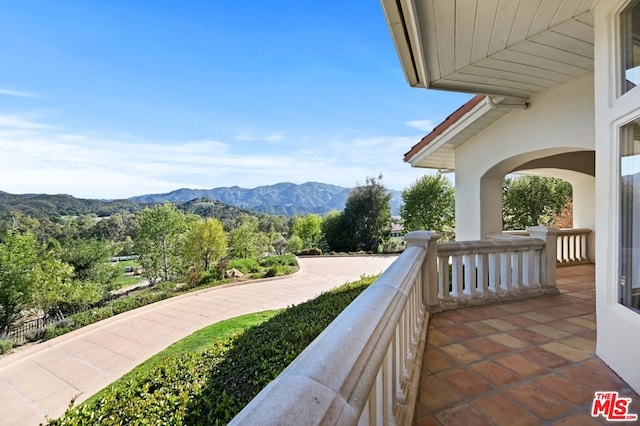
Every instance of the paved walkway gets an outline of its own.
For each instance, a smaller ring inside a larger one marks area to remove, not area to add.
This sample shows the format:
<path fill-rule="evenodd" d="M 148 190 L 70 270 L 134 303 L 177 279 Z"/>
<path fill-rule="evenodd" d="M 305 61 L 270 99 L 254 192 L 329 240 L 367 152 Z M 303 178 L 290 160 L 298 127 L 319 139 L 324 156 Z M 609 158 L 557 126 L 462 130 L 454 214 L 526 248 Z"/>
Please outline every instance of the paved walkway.
<path fill-rule="evenodd" d="M 0 425 L 36 425 L 45 421 L 45 415 L 55 419 L 63 413 L 72 398 L 77 397 L 76 402 L 83 401 L 164 348 L 203 327 L 227 319 L 249 313 L 281 308 L 306 301 L 327 290 L 361 277 L 382 272 L 395 260 L 395 256 L 361 256 L 353 257 L 300 258 L 301 271 L 293 276 L 240 285 L 227 286 L 203 290 L 169 299 L 125 313 L 4 357 L 0 358 Z"/>

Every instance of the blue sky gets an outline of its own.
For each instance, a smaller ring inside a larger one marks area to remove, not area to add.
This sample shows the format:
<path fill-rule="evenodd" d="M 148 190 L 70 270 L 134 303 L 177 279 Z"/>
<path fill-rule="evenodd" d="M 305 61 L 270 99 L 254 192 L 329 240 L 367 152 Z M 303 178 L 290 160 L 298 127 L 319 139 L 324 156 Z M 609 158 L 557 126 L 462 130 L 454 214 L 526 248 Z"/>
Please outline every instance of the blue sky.
<path fill-rule="evenodd" d="M 209 188 L 236 185 L 247 188 L 283 182 L 322 182 L 351 187 L 381 173 L 386 187 L 401 190 L 429 171 L 412 168 L 401 160 L 404 152 L 471 96 L 408 87 L 378 1 L 372 0 L 311 2 L 283 0 L 239 1 L 4 0 L 0 9 L 0 190 L 12 193 L 65 193 L 84 198 L 122 198 L 148 193 L 168 192 L 180 188 Z"/>

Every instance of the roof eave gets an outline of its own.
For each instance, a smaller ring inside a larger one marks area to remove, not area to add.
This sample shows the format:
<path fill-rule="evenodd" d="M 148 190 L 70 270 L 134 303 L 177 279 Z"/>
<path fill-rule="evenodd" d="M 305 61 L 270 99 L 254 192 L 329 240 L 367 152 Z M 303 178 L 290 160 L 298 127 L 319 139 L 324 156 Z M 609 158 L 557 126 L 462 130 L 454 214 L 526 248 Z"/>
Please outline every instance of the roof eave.
<path fill-rule="evenodd" d="M 424 57 L 418 30 L 418 22 L 414 16 L 415 6 L 413 0 L 381 0 L 383 11 L 406 79 L 411 87 L 429 88 L 426 66 L 424 66 Z"/>
<path fill-rule="evenodd" d="M 474 122 L 476 118 L 474 112 L 487 105 L 484 95 L 476 95 L 450 115 L 419 142 L 410 149 L 404 156 L 404 162 L 410 163 L 414 167 L 418 167 L 417 165 L 424 157 L 428 155 L 447 141 L 452 133 L 456 133 L 468 125 L 470 116 Z"/>

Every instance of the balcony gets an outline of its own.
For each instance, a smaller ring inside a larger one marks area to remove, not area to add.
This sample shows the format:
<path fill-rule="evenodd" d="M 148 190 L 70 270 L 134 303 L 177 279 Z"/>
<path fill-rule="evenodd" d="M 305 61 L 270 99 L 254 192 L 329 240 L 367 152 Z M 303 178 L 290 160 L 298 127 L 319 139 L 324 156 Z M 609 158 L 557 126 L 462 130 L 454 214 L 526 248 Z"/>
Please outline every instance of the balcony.
<path fill-rule="evenodd" d="M 632 397 L 631 412 L 640 414 L 640 399 L 632 389 L 595 356 L 596 323 L 595 308 L 594 264 L 558 268 L 556 282 L 559 293 L 509 302 L 454 310 L 436 314 L 431 318 L 421 374 L 421 381 L 415 413 L 415 425 L 462 424 L 475 424 L 479 425 L 500 424 L 599 424 L 590 416 L 595 390 L 619 391 L 621 396 Z"/>
<path fill-rule="evenodd" d="M 587 253 L 578 245 L 564 241 L 586 241 L 586 238 L 571 236 L 572 232 L 537 227 L 530 228 L 528 236 L 504 237 L 472 242 L 437 243 L 437 234 L 418 232 L 407 234 L 407 249 L 368 290 L 364 292 L 275 380 L 266 387 L 234 420 L 232 424 L 369 424 L 539 424 L 547 421 L 562 424 L 599 424 L 589 415 L 595 391 L 618 391 L 622 396 L 633 398 L 629 412 L 640 413 L 640 397 L 594 355 L 596 337 L 594 267 L 575 253 Z M 567 258 L 581 265 L 556 268 L 557 264 L 568 264 Z"/>

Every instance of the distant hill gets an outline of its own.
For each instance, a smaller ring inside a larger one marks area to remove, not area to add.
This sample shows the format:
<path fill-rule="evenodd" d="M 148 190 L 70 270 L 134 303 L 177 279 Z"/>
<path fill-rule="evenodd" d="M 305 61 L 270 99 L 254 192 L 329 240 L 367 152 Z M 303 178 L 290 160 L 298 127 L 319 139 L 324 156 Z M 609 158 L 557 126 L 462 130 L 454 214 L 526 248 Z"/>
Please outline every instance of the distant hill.
<path fill-rule="evenodd" d="M 203 198 L 196 198 L 183 203 L 179 202 L 176 202 L 177 207 L 184 212 L 187 213 L 195 214 L 204 218 L 216 218 L 225 223 L 233 220 L 242 214 L 257 215 L 254 212 L 214 200 Z"/>
<path fill-rule="evenodd" d="M 343 210 L 351 189 L 334 185 L 314 182 L 308 182 L 303 184 L 281 183 L 249 189 L 236 186 L 207 189 L 180 189 L 164 194 L 150 194 L 133 197 L 128 200 L 140 203 L 157 203 L 167 201 L 178 203 L 187 202 L 196 199 L 208 199 L 215 200 L 244 209 L 268 214 L 293 216 L 311 213 L 323 214 L 333 210 Z M 401 195 L 400 191 L 391 190 L 392 199 L 391 200 L 392 214 L 397 215 L 401 204 Z"/>
<path fill-rule="evenodd" d="M 181 189 L 164 194 L 143 195 L 122 200 L 104 200 L 76 198 L 65 194 L 52 195 L 46 194 L 11 194 L 0 191 L 0 218 L 7 218 L 13 210 L 35 218 L 95 214 L 100 217 L 104 217 L 119 213 L 131 213 L 139 211 L 147 205 L 169 201 L 175 203 L 179 208 L 188 213 L 194 213 L 204 217 L 215 217 L 223 220 L 235 217 L 241 213 L 258 213 L 291 216 L 315 213 L 322 215 L 332 210 L 342 211 L 351 189 L 328 184 L 310 182 L 299 185 L 291 183 L 284 183 L 247 189 L 236 187 L 224 187 L 207 190 Z M 401 192 L 391 191 L 392 197 L 391 201 L 392 213 L 397 216 L 401 202 Z"/>
<path fill-rule="evenodd" d="M 12 194 L 0 191 L 0 217 L 7 217 L 13 210 L 35 218 L 39 218 L 61 216 L 75 216 L 95 213 L 99 217 L 109 216 L 118 213 L 131 213 L 141 210 L 141 204 L 128 200 L 115 200 L 109 201 L 90 199 L 84 199 L 76 198 L 70 195 L 62 194 L 55 195 L 43 194 L 24 194 L 20 195 Z"/>

